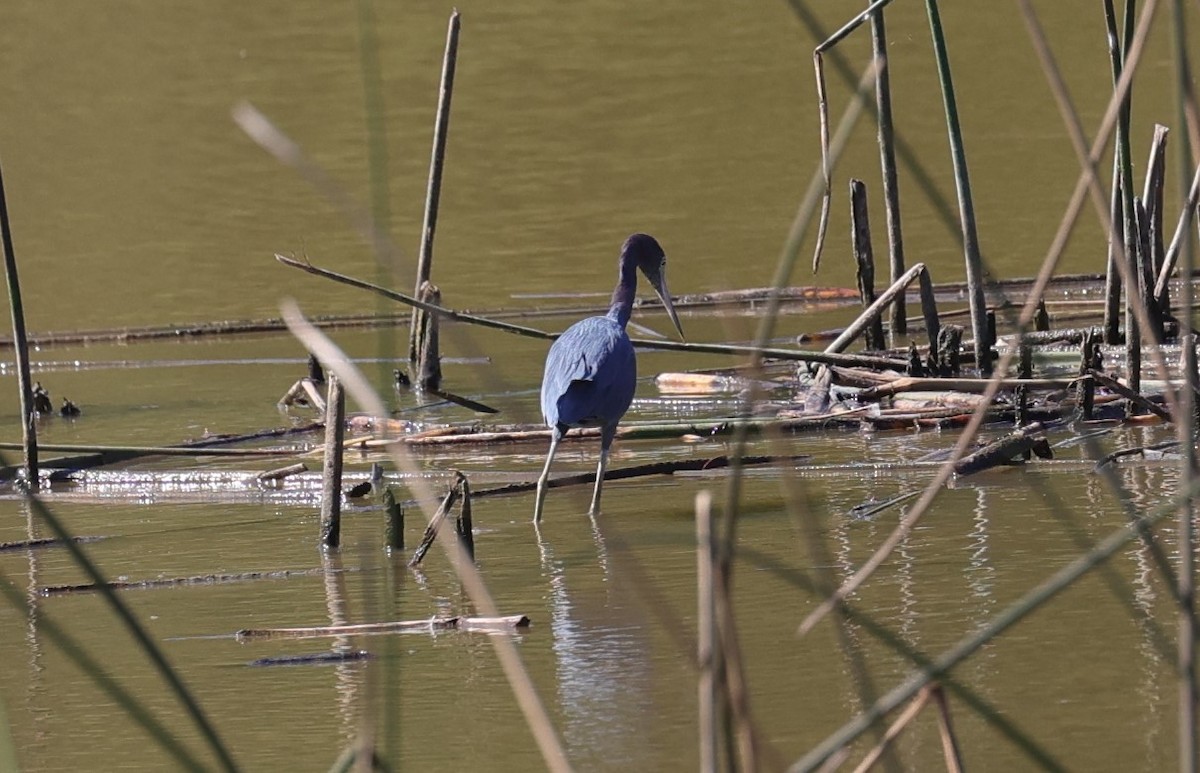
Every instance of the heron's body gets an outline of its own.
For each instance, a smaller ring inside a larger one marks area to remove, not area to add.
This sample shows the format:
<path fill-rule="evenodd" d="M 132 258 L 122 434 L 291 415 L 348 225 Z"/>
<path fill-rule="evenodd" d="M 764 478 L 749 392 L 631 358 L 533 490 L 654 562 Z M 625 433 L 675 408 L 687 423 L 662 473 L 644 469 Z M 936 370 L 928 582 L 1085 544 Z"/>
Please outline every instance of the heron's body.
<path fill-rule="evenodd" d="M 598 512 L 602 483 L 611 445 L 619 422 L 632 403 L 636 386 L 636 360 L 634 350 L 625 329 L 631 314 L 639 269 L 646 274 L 660 297 L 677 329 L 679 325 L 665 287 L 665 256 L 654 238 L 636 233 L 626 241 L 621 254 L 619 280 L 607 315 L 584 319 L 568 328 L 553 344 L 547 356 L 541 391 L 541 407 L 545 422 L 552 429 L 551 446 L 538 486 L 534 520 L 539 520 L 548 484 L 550 466 L 559 442 L 570 427 L 597 426 L 601 427 L 601 451 L 591 509 L 592 513 Z"/>
<path fill-rule="evenodd" d="M 604 426 L 616 423 L 631 406 L 636 384 L 636 360 L 633 347 L 624 328 L 610 316 L 586 318 L 568 328 L 553 345 L 547 357 L 541 395 L 542 414 L 548 427 Z"/>

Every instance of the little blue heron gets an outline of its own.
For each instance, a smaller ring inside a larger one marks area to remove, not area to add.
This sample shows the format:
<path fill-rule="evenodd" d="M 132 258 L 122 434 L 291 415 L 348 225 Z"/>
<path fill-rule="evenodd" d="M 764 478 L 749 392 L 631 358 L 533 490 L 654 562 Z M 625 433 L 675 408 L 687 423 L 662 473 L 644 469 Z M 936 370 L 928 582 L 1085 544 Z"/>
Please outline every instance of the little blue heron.
<path fill-rule="evenodd" d="M 667 289 L 665 277 L 666 257 L 659 243 L 649 235 L 638 233 L 629 237 L 623 245 L 619 262 L 619 277 L 607 315 L 583 319 L 570 327 L 552 344 L 547 356 L 541 390 L 541 407 L 544 419 L 552 431 L 550 448 L 537 487 L 534 522 L 540 521 L 552 461 L 560 441 L 570 427 L 597 426 L 601 427 L 601 450 L 589 514 L 598 513 L 603 479 L 618 423 L 631 405 L 636 385 L 636 360 L 633 346 L 625 330 L 631 315 L 639 269 L 645 275 L 663 304 L 669 317 L 682 338 L 683 333 Z"/>

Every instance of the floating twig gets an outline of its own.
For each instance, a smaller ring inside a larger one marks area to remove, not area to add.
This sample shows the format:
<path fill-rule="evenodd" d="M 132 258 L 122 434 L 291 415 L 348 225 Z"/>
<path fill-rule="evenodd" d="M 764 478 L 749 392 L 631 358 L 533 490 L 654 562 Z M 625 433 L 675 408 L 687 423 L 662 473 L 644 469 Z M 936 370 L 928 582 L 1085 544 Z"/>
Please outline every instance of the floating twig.
<path fill-rule="evenodd" d="M 1180 444 L 1178 440 L 1172 440 L 1150 445 L 1118 450 L 1107 455 L 1098 460 L 1095 465 L 1095 469 L 1099 470 L 1103 467 L 1117 460 L 1126 456 L 1142 454 L 1143 455 L 1148 451 L 1161 451 L 1174 448 L 1178 448 Z"/>
<path fill-rule="evenodd" d="M 495 617 L 470 617 L 466 616 L 434 617 L 428 619 L 299 628 L 242 629 L 235 634 L 238 639 L 265 639 L 329 637 L 362 634 L 375 634 L 426 630 L 431 631 L 454 630 L 473 632 L 498 632 L 528 628 L 532 622 L 525 614 Z"/>
<path fill-rule="evenodd" d="M 337 282 L 369 291 L 394 301 L 435 314 L 440 317 L 500 330 L 524 336 L 545 340 L 555 339 L 556 335 L 532 328 L 512 324 L 446 308 L 431 304 L 409 295 L 385 288 L 379 285 L 326 269 L 315 266 L 306 261 L 299 261 L 294 258 L 276 253 L 275 259 L 286 266 L 299 269 L 308 273 Z"/>
<path fill-rule="evenodd" d="M 199 585 L 215 585 L 265 580 L 287 579 L 297 577 L 318 575 L 324 573 L 321 568 L 298 570 L 278 570 L 199 575 L 184 577 L 164 578 L 136 581 L 110 581 L 103 583 L 109 590 L 147 590 Z M 68 594 L 99 591 L 100 587 L 96 582 L 45 586 L 39 589 L 39 594 L 48 597 Z"/>
<path fill-rule="evenodd" d="M 62 546 L 62 541 L 55 538 L 37 538 L 32 539 L 4 542 L 0 542 L 0 552 L 8 552 Z M 78 543 L 85 543 L 98 541 L 105 538 L 100 536 L 72 536 L 71 540 Z"/>
<path fill-rule="evenodd" d="M 346 651 L 336 650 L 324 652 L 299 655 L 289 655 L 259 658 L 246 665 L 256 667 L 338 664 L 371 660 L 374 656 L 367 650 L 350 650 Z"/>
<path fill-rule="evenodd" d="M 306 403 L 323 415 L 326 410 L 325 400 L 318 390 L 318 385 L 325 382 L 315 380 L 310 377 L 305 377 L 295 382 L 279 400 L 278 405 L 286 407 L 301 403 Z"/>

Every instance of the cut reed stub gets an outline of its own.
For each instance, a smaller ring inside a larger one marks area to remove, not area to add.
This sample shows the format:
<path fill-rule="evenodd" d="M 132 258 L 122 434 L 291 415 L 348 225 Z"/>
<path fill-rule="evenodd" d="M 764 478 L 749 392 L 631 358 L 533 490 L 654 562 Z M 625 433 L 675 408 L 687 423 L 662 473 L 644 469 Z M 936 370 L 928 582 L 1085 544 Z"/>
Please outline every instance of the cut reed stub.
<path fill-rule="evenodd" d="M 345 399 L 344 390 L 338 378 L 331 374 L 328 378 L 327 410 L 325 416 L 325 436 L 320 527 L 320 544 L 327 549 L 336 549 L 340 543 L 341 483 L 343 464 L 343 451 L 345 424 Z"/>
<path fill-rule="evenodd" d="M 415 309 L 416 324 L 415 349 L 416 357 L 414 365 L 415 381 L 420 389 L 435 391 L 440 387 L 442 376 L 440 366 L 439 333 L 438 315 L 422 309 Z M 440 290 L 427 280 L 421 286 L 418 297 L 422 302 L 436 306 L 441 306 Z"/>

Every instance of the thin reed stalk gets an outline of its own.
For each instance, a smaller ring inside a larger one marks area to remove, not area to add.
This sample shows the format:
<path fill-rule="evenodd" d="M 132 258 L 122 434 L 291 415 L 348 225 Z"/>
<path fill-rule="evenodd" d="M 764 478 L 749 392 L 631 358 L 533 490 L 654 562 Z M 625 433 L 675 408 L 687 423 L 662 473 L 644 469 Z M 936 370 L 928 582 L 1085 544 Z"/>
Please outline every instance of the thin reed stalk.
<path fill-rule="evenodd" d="M 660 340 L 632 339 L 634 346 L 640 348 L 720 354 L 743 355 L 754 354 L 777 359 L 848 365 L 860 364 L 869 367 L 904 367 L 903 359 L 893 358 L 835 354 L 810 351 L 759 347 Z M 424 309 L 445 318 L 542 340 L 555 340 L 558 335 L 429 304 L 407 295 L 361 280 L 282 255 L 276 254 L 275 258 L 285 265 L 344 284 L 375 292 L 402 303 Z M 789 280 L 791 263 L 787 271 L 776 276 L 775 292 L 768 301 L 767 315 L 777 314 L 781 303 L 778 291 Z M 794 258 L 797 250 L 784 248 Z"/>
<path fill-rule="evenodd" d="M 25 477 L 32 490 L 37 491 L 40 484 L 39 477 L 38 450 L 36 426 L 36 413 L 33 401 L 33 390 L 30 370 L 28 346 L 22 298 L 2 171 L 0 171 L 0 238 L 3 244 L 5 271 L 9 296 L 15 355 L 17 363 L 21 414 Z"/>
<path fill-rule="evenodd" d="M 702 773 L 716 773 L 718 760 L 717 747 L 718 709 L 720 705 L 716 647 L 718 643 L 715 626 L 714 580 L 716 552 L 712 528 L 711 493 L 703 489 L 697 495 L 695 501 L 697 552 L 697 646 L 700 768 Z"/>
<path fill-rule="evenodd" d="M 1123 162 L 1121 137 L 1123 124 L 1127 128 L 1126 102 L 1122 100 L 1122 117 L 1118 122 L 1118 139 L 1113 148 L 1113 169 L 1110 214 L 1114 226 L 1109 231 L 1105 328 L 1106 334 L 1105 342 L 1111 345 L 1120 344 L 1119 299 L 1123 282 L 1119 265 L 1121 249 L 1118 245 L 1125 245 L 1125 254 L 1129 254 L 1125 237 L 1128 230 L 1124 215 L 1128 210 L 1125 204 L 1125 193 L 1131 189 L 1131 179 L 1127 180 L 1125 174 L 1128 170 Z M 1120 78 L 1123 67 L 1122 50 L 1113 0 L 1104 0 L 1103 7 L 1112 81 L 1115 87 Z"/>
<path fill-rule="evenodd" d="M 882 758 L 885 752 L 908 726 L 916 718 L 929 702 L 931 695 L 931 691 L 928 687 L 921 690 L 918 694 L 892 723 L 879 741 L 863 759 L 855 769 L 853 773 L 868 773 Z"/>
<path fill-rule="evenodd" d="M 962 773 L 963 765 L 961 753 L 953 727 L 948 700 L 943 689 L 940 685 L 934 685 L 932 690 L 938 710 L 939 733 L 941 738 L 947 773 Z"/>
<path fill-rule="evenodd" d="M 375 11 L 372 0 L 356 0 L 360 74 L 362 79 L 368 161 L 368 172 L 371 217 L 377 229 L 384 233 L 391 233 L 390 173 L 387 140 L 387 124 Z M 380 327 L 376 340 L 376 348 L 380 362 L 379 373 L 381 380 L 385 379 L 396 351 L 396 332 L 392 327 Z M 376 264 L 376 277 L 379 284 L 388 284 L 398 267 L 379 260 Z M 381 314 L 386 312 L 385 301 L 377 299 L 377 311 Z"/>
<path fill-rule="evenodd" d="M 1196 337 L 1190 330 L 1194 306 L 1194 293 L 1190 277 L 1195 263 L 1193 245 L 1186 223 L 1195 212 L 1200 191 L 1200 167 L 1188 189 L 1185 182 L 1194 160 L 1192 143 L 1200 144 L 1200 129 L 1190 67 L 1183 0 L 1173 0 L 1172 9 L 1178 111 L 1186 137 L 1179 144 L 1182 214 L 1169 252 L 1175 250 L 1185 279 L 1181 284 L 1179 299 L 1182 321 L 1180 327 L 1182 380 L 1176 410 L 1180 460 L 1180 486 L 1187 491 L 1196 491 L 1198 466 L 1195 441 L 1197 436 L 1196 389 L 1200 384 L 1197 376 Z M 1178 564 L 1176 591 L 1178 602 L 1177 622 L 1178 726 L 1179 770 L 1183 773 L 1194 773 L 1200 763 L 1197 733 L 1197 706 L 1200 701 L 1196 664 L 1197 626 L 1195 603 L 1195 509 L 1192 496 L 1180 501 L 1176 524 Z M 1156 298 L 1162 297 L 1172 258 L 1165 255 L 1159 276 L 1164 288 L 1161 292 L 1156 284 Z"/>
<path fill-rule="evenodd" d="M 886 28 L 883 8 L 874 10 L 870 17 L 873 55 L 878 67 L 876 86 L 877 136 L 880 150 L 881 172 L 889 250 L 889 280 L 894 283 L 905 271 L 898 176 L 896 166 L 894 128 L 892 114 L 890 76 L 888 61 Z M 892 305 L 889 320 L 889 329 L 894 346 L 898 338 L 907 334 L 907 309 L 903 298 L 898 298 Z"/>
<path fill-rule="evenodd" d="M 992 371 L 990 352 L 991 344 L 987 334 L 986 307 L 983 284 L 988 280 L 983 268 L 978 238 L 968 168 L 945 38 L 940 19 L 937 0 L 925 0 L 942 92 L 957 192 L 962 232 L 972 330 L 975 343 L 976 365 L 985 376 Z"/>
<path fill-rule="evenodd" d="M 458 9 L 453 9 L 448 24 L 433 141 L 416 280 L 414 294 L 419 295 L 423 285 L 430 280 L 432 264 L 434 237 L 436 231 L 454 80 L 456 68 L 461 19 Z M 418 334 L 418 310 L 414 309 L 410 329 L 410 361 L 415 367 L 420 357 Z"/>
<path fill-rule="evenodd" d="M 552 340 L 556 335 L 535 329 L 495 320 L 463 312 L 458 312 L 376 284 L 313 265 L 306 260 L 302 261 L 294 258 L 276 253 L 274 257 L 283 265 L 301 270 L 336 282 L 372 292 L 394 301 L 438 315 L 439 317 L 486 327 L 537 339 Z"/>

